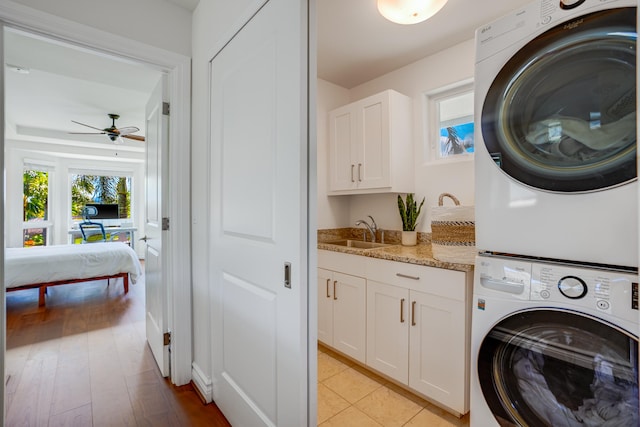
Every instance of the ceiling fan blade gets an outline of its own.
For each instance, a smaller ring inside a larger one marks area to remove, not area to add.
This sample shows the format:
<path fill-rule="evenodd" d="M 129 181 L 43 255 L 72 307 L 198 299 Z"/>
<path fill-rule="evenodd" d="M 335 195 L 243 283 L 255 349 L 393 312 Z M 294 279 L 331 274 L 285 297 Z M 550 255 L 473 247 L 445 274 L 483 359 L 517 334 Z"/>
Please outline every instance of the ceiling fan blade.
<path fill-rule="evenodd" d="M 89 135 L 93 135 L 106 134 L 106 132 L 72 132 L 68 132 L 68 134 L 72 134 Z"/>
<path fill-rule="evenodd" d="M 139 128 L 131 126 L 129 127 L 125 127 L 119 128 L 115 131 L 121 136 L 123 136 L 134 133 L 139 131 Z"/>
<path fill-rule="evenodd" d="M 141 141 L 145 141 L 145 137 L 144 136 L 134 135 L 120 135 L 124 138 L 132 139 L 134 140 Z"/>
<path fill-rule="evenodd" d="M 100 133 L 104 133 L 104 129 L 95 127 L 90 125 L 89 125 L 79 122 L 72 120 L 70 120 L 74 123 L 91 128 L 97 130 L 102 132 Z"/>

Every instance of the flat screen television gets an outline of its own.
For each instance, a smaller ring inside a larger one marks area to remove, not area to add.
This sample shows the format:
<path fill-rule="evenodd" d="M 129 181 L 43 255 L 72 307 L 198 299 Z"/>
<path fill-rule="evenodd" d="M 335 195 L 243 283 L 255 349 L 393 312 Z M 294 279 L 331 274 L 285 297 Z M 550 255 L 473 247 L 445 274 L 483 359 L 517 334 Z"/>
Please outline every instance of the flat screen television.
<path fill-rule="evenodd" d="M 86 206 L 94 206 L 97 210 L 97 215 L 90 218 L 92 219 L 119 219 L 119 204 L 107 204 L 91 203 L 87 203 Z"/>

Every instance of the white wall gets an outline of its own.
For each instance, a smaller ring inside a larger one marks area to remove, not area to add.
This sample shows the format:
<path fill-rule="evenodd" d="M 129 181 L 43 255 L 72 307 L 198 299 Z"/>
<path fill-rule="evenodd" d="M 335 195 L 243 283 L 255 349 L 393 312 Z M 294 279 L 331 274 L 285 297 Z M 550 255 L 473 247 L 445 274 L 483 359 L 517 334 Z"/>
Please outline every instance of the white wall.
<path fill-rule="evenodd" d="M 439 193 L 448 192 L 456 195 L 463 205 L 474 205 L 474 178 L 473 161 L 469 160 L 450 162 L 443 161 L 435 162 L 431 160 L 431 154 L 425 141 L 428 129 L 425 123 L 426 106 L 424 95 L 438 89 L 472 78 L 474 70 L 474 40 L 469 40 L 358 86 L 348 91 L 351 102 L 388 89 L 393 89 L 413 98 L 414 114 L 413 134 L 415 162 L 415 193 L 417 198 L 427 197 L 417 231 L 430 232 L 430 208 L 437 205 Z M 397 208 L 397 194 L 345 196 L 334 196 L 328 197 L 348 200 L 348 202 L 322 202 L 326 194 L 321 192 L 319 187 L 319 198 L 318 228 L 325 228 L 354 226 L 355 221 L 370 215 L 374 217 L 379 227 L 384 229 L 401 230 L 401 222 Z M 334 95 L 337 91 L 335 87 L 328 88 L 328 84 L 318 84 L 318 98 L 339 99 Z M 319 156 L 326 156 L 327 142 L 322 136 L 319 127 L 318 136 Z M 342 206 L 349 202 L 349 216 L 337 215 L 329 206 Z M 318 164 L 318 183 L 327 182 L 327 167 Z M 318 115 L 322 114 L 319 106 Z"/>
<path fill-rule="evenodd" d="M 132 39 L 146 44 L 189 56 L 191 55 L 191 12 L 165 0 L 80 0 L 15 0 L 14 2 L 98 29 Z"/>
<path fill-rule="evenodd" d="M 71 225 L 69 211 L 71 200 L 69 174 L 71 170 L 97 171 L 107 173 L 131 175 L 133 179 L 132 198 L 132 220 L 138 229 L 137 233 L 144 233 L 144 153 L 133 153 L 119 152 L 116 147 L 110 150 L 96 150 L 89 147 L 58 147 L 54 144 L 41 143 L 30 141 L 6 140 L 5 145 L 5 158 L 6 194 L 5 241 L 6 247 L 22 247 L 22 194 L 23 166 L 26 161 L 40 161 L 54 169 L 50 172 L 49 218 L 54 224 L 49 244 L 68 244 L 68 230 Z M 137 244 L 136 251 L 140 257 L 144 257 L 143 245 Z M 96 154 L 99 151 L 105 156 L 101 158 Z"/>

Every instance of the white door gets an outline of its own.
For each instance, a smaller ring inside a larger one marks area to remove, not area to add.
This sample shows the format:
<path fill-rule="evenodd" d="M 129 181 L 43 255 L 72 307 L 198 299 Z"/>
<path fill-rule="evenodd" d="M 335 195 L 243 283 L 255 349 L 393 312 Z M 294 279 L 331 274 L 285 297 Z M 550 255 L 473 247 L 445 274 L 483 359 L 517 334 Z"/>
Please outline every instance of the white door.
<path fill-rule="evenodd" d="M 297 0 L 269 0 L 211 60 L 210 125 L 211 157 L 211 247 L 210 269 L 211 273 L 213 399 L 233 426 L 307 426 L 307 290 L 308 286 L 307 221 L 308 186 L 307 181 L 308 132 L 307 69 L 307 4 Z M 287 270 L 291 280 L 285 281 Z"/>
<path fill-rule="evenodd" d="M 163 376 L 169 376 L 169 361 L 168 346 L 164 344 L 164 334 L 167 330 L 167 305 L 165 275 L 162 268 L 166 265 L 166 250 L 163 252 L 162 239 L 162 218 L 167 214 L 167 181 L 168 117 L 163 114 L 163 85 L 165 77 L 163 76 L 156 86 L 146 106 L 146 202 L 145 223 L 146 247 L 145 251 L 146 329 L 147 340 Z"/>

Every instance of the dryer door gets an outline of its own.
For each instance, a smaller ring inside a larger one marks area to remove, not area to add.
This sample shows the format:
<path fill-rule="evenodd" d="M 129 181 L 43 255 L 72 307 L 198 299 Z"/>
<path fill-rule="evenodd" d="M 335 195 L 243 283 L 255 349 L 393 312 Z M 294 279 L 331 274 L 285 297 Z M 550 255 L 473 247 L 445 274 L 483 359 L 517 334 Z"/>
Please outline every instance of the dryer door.
<path fill-rule="evenodd" d="M 560 427 L 596 426 L 638 427 L 638 338 L 595 318 L 573 312 L 548 309 L 518 312 L 501 321 L 486 336 L 480 348 L 477 367 L 482 393 L 500 426 L 549 426 Z"/>
<path fill-rule="evenodd" d="M 542 34 L 527 44 L 508 61 L 495 78 L 484 101 L 481 128 L 483 139 L 488 151 L 504 172 L 520 182 L 535 188 L 556 192 L 589 192 L 623 184 L 636 178 L 636 8 L 619 8 L 589 14 L 571 22 L 561 24 Z"/>

